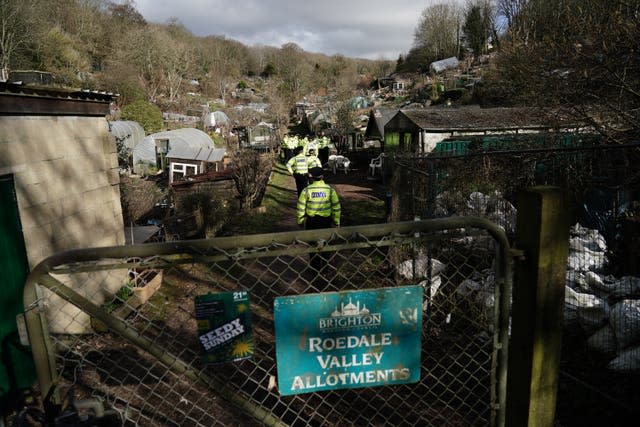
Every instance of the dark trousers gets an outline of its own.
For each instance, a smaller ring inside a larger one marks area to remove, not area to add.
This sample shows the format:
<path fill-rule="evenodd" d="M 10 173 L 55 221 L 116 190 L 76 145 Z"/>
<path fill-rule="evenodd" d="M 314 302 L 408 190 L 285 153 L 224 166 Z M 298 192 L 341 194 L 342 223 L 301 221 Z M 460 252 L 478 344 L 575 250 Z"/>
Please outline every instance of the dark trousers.
<path fill-rule="evenodd" d="M 308 175 L 306 174 L 302 174 L 294 173 L 293 176 L 295 180 L 296 185 L 297 195 L 299 198 L 304 188 L 308 187 Z"/>
<path fill-rule="evenodd" d="M 326 252 L 321 252 L 323 253 L 310 254 L 310 266 L 319 273 L 324 269 L 323 273 L 327 276 L 331 267 L 329 264 L 330 253 Z M 317 216 L 307 216 L 305 223 L 305 229 L 308 230 L 331 228 L 332 226 L 332 220 L 331 216 L 327 217 Z"/>
<path fill-rule="evenodd" d="M 318 150 L 318 156 L 320 161 L 323 167 L 328 161 L 329 153 L 329 147 L 323 147 Z"/>

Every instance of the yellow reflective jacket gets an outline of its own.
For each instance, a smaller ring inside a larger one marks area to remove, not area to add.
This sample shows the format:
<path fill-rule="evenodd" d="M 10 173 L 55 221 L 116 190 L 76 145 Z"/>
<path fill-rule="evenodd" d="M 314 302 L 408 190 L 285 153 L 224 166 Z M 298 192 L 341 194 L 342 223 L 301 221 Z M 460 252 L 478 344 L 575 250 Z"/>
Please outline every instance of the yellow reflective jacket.
<path fill-rule="evenodd" d="M 319 159 L 316 155 L 308 155 L 307 158 L 307 165 L 308 169 L 310 169 L 314 167 L 322 167 L 321 161 Z"/>
<path fill-rule="evenodd" d="M 287 170 L 292 174 L 296 173 L 299 174 L 307 174 L 308 172 L 307 157 L 302 153 L 290 158 L 286 165 Z"/>
<path fill-rule="evenodd" d="M 313 182 L 303 190 L 298 200 L 297 207 L 297 224 L 303 224 L 305 216 L 318 216 L 327 217 L 331 216 L 333 222 L 336 226 L 340 225 L 341 208 L 338 196 L 334 189 L 328 185 L 322 180 L 318 180 Z"/>

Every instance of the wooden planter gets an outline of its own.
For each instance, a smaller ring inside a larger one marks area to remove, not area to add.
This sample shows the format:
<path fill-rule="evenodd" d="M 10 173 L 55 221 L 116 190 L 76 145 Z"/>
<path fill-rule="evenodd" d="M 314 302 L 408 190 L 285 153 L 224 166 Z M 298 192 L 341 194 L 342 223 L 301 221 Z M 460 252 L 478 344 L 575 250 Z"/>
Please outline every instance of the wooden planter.
<path fill-rule="evenodd" d="M 113 314 L 124 319 L 137 309 L 148 301 L 161 286 L 163 274 L 162 270 L 144 270 L 135 277 L 134 282 L 133 293 L 129 299 L 120 307 L 114 310 Z"/>

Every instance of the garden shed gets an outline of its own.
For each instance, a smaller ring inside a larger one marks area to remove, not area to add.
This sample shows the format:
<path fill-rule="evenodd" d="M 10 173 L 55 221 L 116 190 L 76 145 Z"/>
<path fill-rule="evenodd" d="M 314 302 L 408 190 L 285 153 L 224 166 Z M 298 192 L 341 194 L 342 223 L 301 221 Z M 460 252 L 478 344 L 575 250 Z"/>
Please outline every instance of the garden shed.
<path fill-rule="evenodd" d="M 511 134 L 549 132 L 555 132 L 565 130 L 578 130 L 579 126 L 554 112 L 530 108 L 482 108 L 474 106 L 469 107 L 451 108 L 446 107 L 409 110 L 399 110 L 384 126 L 384 142 L 386 150 L 394 150 L 409 151 L 415 154 L 424 154 L 433 151 L 438 143 L 450 137 L 464 135 Z"/>
<path fill-rule="evenodd" d="M 319 133 L 334 126 L 330 117 L 324 113 L 318 110 L 311 112 L 307 113 L 303 118 L 301 122 L 300 127 L 306 131 L 302 133 L 304 135 L 316 133 Z"/>
<path fill-rule="evenodd" d="M 214 143 L 210 136 L 203 131 L 193 128 L 183 128 L 173 130 L 155 133 L 147 136 L 133 149 L 133 162 L 134 172 L 140 174 L 150 173 L 153 170 L 165 170 L 169 166 L 166 159 L 167 154 L 173 149 L 182 148 L 186 148 L 201 149 L 199 148 L 211 149 L 215 148 Z"/>
<path fill-rule="evenodd" d="M 211 171 L 214 172 L 220 172 L 226 169 L 227 165 L 230 161 L 227 155 L 226 149 L 221 148 L 199 147 L 191 147 L 180 145 L 171 148 L 166 156 L 169 163 L 169 184 L 175 181 L 184 179 L 189 176 L 196 175 Z"/>
<path fill-rule="evenodd" d="M 274 126 L 271 124 L 263 121 L 252 127 L 236 128 L 239 138 L 239 143 L 241 148 L 249 148 L 268 151 L 271 147 L 275 146 L 277 137 Z"/>
<path fill-rule="evenodd" d="M 225 112 L 221 111 L 215 111 L 213 112 L 206 113 L 203 119 L 203 124 L 206 130 L 214 130 L 219 129 L 223 127 L 229 126 L 230 122 L 229 118 Z"/>
<path fill-rule="evenodd" d="M 15 357 L 16 368 L 28 360 L 13 340 L 17 337 L 15 318 L 22 309 L 23 292 L 27 273 L 47 257 L 60 252 L 90 247 L 123 245 L 125 241 L 119 185 L 120 181 L 115 144 L 106 119 L 114 96 L 96 92 L 0 83 L 0 201 L 3 211 L 0 220 L 0 268 L 3 272 L 2 296 L 0 300 L 0 338 L 2 342 L 0 370 L 0 399 L 7 389 L 1 380 L 5 378 L 2 364 Z M 90 317 L 72 305 L 54 297 L 50 302 L 51 313 L 58 313 L 48 320 L 50 329 L 60 333 L 85 333 L 90 330 Z M 99 305 L 103 302 L 106 289 L 117 290 L 121 283 L 117 270 L 108 273 L 94 272 L 80 281 L 61 275 L 58 279 Z M 26 370 L 13 373 L 21 382 L 29 376 Z"/>
<path fill-rule="evenodd" d="M 376 108 L 370 111 L 366 128 L 364 134 L 366 140 L 379 140 L 382 147 L 385 139 L 384 127 L 399 110 L 398 109 Z"/>

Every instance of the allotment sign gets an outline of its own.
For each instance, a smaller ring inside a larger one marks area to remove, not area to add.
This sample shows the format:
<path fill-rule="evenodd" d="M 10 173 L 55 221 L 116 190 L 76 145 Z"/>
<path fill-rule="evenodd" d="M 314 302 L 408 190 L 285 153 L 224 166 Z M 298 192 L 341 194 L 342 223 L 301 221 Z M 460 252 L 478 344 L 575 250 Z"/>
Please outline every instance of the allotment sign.
<path fill-rule="evenodd" d="M 422 320 L 422 286 L 406 286 L 370 290 L 337 292 L 280 297 L 275 299 L 274 306 L 278 384 L 281 395 L 289 395 L 345 388 L 357 388 L 418 382 L 420 377 L 420 367 Z"/>
<path fill-rule="evenodd" d="M 249 294 L 245 291 L 238 291 L 234 292 L 225 292 L 211 293 L 195 297 L 195 314 L 198 330 L 198 338 L 201 350 L 201 361 L 206 364 L 235 361 L 252 357 L 254 348 L 252 336 L 251 317 L 249 307 Z"/>

